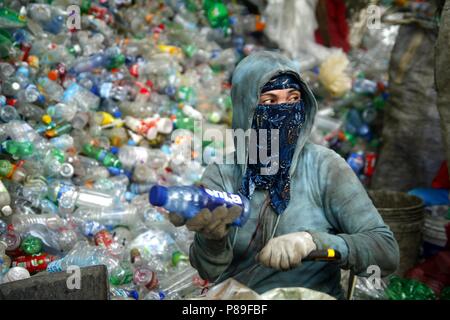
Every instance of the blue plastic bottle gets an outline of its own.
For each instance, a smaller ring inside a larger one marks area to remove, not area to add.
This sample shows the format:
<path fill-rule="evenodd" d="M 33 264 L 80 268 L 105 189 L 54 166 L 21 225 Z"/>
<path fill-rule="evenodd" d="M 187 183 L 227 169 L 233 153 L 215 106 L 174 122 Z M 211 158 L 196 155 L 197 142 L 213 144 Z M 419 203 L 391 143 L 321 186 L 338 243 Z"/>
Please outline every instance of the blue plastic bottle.
<path fill-rule="evenodd" d="M 242 227 L 247 221 L 250 214 L 250 207 L 249 200 L 245 197 L 241 195 L 229 193 L 221 191 L 211 190 L 206 188 L 193 186 L 182 186 L 166 187 L 159 185 L 154 185 L 149 192 L 149 200 L 152 205 L 162 207 L 171 212 L 182 215 L 185 219 L 190 219 L 199 213 L 201 209 L 207 208 L 211 211 L 220 206 L 224 205 L 228 208 L 234 205 L 241 206 L 243 210 L 240 215 L 231 225 Z"/>

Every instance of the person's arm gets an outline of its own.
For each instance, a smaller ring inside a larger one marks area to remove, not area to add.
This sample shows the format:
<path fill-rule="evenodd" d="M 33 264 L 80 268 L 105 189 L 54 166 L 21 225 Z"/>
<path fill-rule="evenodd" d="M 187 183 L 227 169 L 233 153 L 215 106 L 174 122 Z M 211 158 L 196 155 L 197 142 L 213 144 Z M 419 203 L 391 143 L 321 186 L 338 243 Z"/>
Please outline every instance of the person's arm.
<path fill-rule="evenodd" d="M 189 255 L 191 264 L 199 273 L 202 278 L 211 281 L 215 281 L 227 268 L 233 258 L 233 253 L 230 236 L 229 235 L 220 240 L 216 240 L 208 239 L 200 233 L 196 233 L 195 236 L 194 241 L 191 245 Z M 225 191 L 224 182 L 218 167 L 215 163 L 207 167 L 201 179 L 201 184 L 213 190 Z"/>
<path fill-rule="evenodd" d="M 319 172 L 321 176 L 319 185 L 321 192 L 324 209 L 331 224 L 338 230 L 338 234 L 334 235 L 322 232 L 311 232 L 313 240 L 319 249 L 325 249 L 330 247 L 338 249 L 343 255 L 341 266 L 346 269 L 351 269 L 357 274 L 363 275 L 372 264 L 380 267 L 382 277 L 392 273 L 397 269 L 399 262 L 399 248 L 392 232 L 384 222 L 368 195 L 362 184 L 344 159 L 335 154 L 322 164 Z"/>

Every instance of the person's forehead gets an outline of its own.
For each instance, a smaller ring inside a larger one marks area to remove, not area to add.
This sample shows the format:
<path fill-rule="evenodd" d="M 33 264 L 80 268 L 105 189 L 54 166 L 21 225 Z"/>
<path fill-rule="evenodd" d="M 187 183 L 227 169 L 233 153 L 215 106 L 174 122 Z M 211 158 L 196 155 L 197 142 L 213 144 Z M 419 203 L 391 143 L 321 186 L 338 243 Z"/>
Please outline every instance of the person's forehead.
<path fill-rule="evenodd" d="M 276 95 L 285 94 L 300 93 L 300 91 L 296 89 L 290 88 L 288 89 L 282 89 L 266 91 L 267 92 L 262 93 L 262 95 Z"/>

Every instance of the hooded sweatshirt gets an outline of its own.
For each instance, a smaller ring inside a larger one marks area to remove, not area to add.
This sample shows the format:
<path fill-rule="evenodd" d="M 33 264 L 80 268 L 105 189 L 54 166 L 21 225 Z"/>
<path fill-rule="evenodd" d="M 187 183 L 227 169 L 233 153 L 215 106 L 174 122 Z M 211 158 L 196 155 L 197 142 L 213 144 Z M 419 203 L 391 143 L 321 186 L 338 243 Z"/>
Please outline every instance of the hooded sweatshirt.
<path fill-rule="evenodd" d="M 300 76 L 298 69 L 293 62 L 278 53 L 264 51 L 252 54 L 240 62 L 233 73 L 231 94 L 233 106 L 232 129 L 250 130 L 262 87 L 273 77 L 282 73 L 291 73 L 297 77 L 301 85 L 302 99 L 305 104 L 306 117 L 299 136 L 289 172 L 291 179 L 290 202 L 282 214 L 277 214 L 269 204 L 269 196 L 266 190 L 256 189 L 250 201 L 250 218 L 243 227 L 233 227 L 224 240 L 210 240 L 197 233 L 190 249 L 190 260 L 193 267 L 197 269 L 202 278 L 218 283 L 232 277 L 260 294 L 275 288 L 303 287 L 323 292 L 338 298 L 343 298 L 340 282 L 340 269 L 350 269 L 359 276 L 368 275 L 368 267 L 374 265 L 380 268 L 382 277 L 395 271 L 399 262 L 399 249 L 392 232 L 382 219 L 359 180 L 343 158 L 332 150 L 308 141 L 317 110 L 317 103 L 310 89 Z M 304 230 L 311 234 L 318 250 L 332 248 L 341 252 L 342 260 L 335 262 L 304 262 L 290 271 L 281 271 L 264 267 L 258 263 L 256 256 L 271 238 Z M 247 161 L 236 161 L 236 164 L 212 164 L 207 167 L 202 178 L 202 184 L 211 189 L 234 193 L 238 193 L 247 165 Z M 248 144 L 244 150 L 236 149 L 234 156 L 248 158 Z"/>

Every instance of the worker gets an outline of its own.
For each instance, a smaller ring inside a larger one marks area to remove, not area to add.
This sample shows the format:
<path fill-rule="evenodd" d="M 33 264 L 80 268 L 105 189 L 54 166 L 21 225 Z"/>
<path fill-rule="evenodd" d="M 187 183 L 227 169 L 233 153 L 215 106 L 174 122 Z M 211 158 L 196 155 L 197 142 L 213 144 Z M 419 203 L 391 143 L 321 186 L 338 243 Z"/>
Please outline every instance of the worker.
<path fill-rule="evenodd" d="M 252 137 L 246 142 L 245 150 L 235 150 L 236 156 L 243 152 L 247 161 L 241 164 L 211 164 L 207 167 L 200 183 L 211 189 L 242 194 L 250 199 L 251 210 L 249 219 L 243 227 L 229 226 L 240 213 L 240 207 L 219 207 L 211 212 L 205 208 L 188 222 L 175 213 L 170 213 L 170 221 L 177 226 L 186 225 L 189 230 L 196 232 L 194 241 L 190 248 L 191 265 L 197 269 L 201 277 L 217 283 L 232 277 L 260 294 L 274 288 L 291 287 L 304 287 L 323 292 L 338 298 L 344 298 L 340 282 L 340 269 L 350 269 L 359 275 L 367 275 L 369 266 L 378 266 L 382 277 L 395 271 L 399 262 L 399 249 L 393 234 L 383 221 L 361 183 L 343 158 L 333 151 L 308 141 L 317 110 L 317 103 L 309 87 L 302 79 L 294 63 L 280 54 L 275 52 L 261 51 L 250 55 L 239 63 L 232 76 L 233 129 L 278 130 L 279 142 L 279 153 L 272 149 L 272 143 L 263 144 L 263 139 Z M 313 251 L 329 249 L 341 253 L 338 261 L 304 261 Z M 272 164 L 261 161 L 248 161 L 253 156 L 249 150 L 252 142 L 269 153 Z"/>

